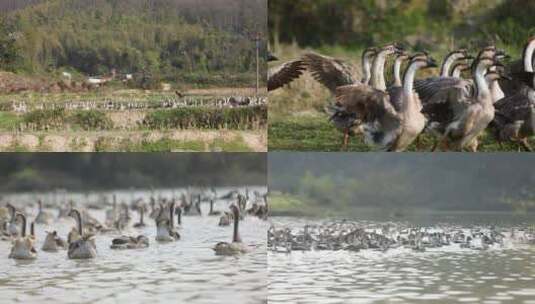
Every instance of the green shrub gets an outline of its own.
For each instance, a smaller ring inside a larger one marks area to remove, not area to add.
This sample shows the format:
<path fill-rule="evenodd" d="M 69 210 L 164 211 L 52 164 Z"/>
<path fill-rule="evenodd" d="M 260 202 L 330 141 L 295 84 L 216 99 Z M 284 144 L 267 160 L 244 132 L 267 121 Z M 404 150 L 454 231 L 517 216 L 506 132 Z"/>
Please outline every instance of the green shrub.
<path fill-rule="evenodd" d="M 39 130 L 62 127 L 65 121 L 65 112 L 64 108 L 58 108 L 56 109 L 34 110 L 25 114 L 23 118 L 24 123 L 34 129 Z"/>
<path fill-rule="evenodd" d="M 70 119 L 72 123 L 80 126 L 84 130 L 102 130 L 111 129 L 113 126 L 113 122 L 107 117 L 105 113 L 97 110 L 91 110 L 87 111 L 79 111 L 73 114 Z"/>
<path fill-rule="evenodd" d="M 267 107 L 263 105 L 261 106 L 230 108 L 210 108 L 206 107 L 186 108 L 179 108 L 171 110 L 159 110 L 148 113 L 144 120 L 145 126 L 151 129 L 162 129 L 169 128 L 188 129 L 192 128 L 205 129 L 255 129 L 266 125 L 267 119 Z"/>

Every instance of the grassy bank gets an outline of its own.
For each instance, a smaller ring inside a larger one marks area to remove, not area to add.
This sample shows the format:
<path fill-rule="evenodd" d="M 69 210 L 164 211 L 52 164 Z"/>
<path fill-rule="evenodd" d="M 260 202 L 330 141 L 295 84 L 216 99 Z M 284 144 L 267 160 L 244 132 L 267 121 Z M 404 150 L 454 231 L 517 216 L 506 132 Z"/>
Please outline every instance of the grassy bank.
<path fill-rule="evenodd" d="M 141 131 L 81 131 L 72 131 L 5 133 L 0 133 L 0 152 L 30 152 L 43 151 L 66 152 L 179 152 L 183 151 L 200 152 L 266 152 L 266 140 L 265 131 L 200 130 Z"/>
<path fill-rule="evenodd" d="M 268 146 L 270 151 L 330 151 L 334 152 L 339 151 L 342 145 L 343 134 L 328 122 L 328 116 L 319 112 L 311 115 L 296 117 L 282 117 L 270 118 L 269 124 L 268 135 L 269 141 Z M 494 137 L 487 133 L 480 137 L 479 152 L 518 151 L 521 147 L 513 143 L 503 143 L 501 149 Z M 411 144 L 407 150 L 413 152 L 427 152 L 431 151 L 435 140 L 433 137 L 424 134 L 420 136 L 420 142 L 419 146 L 415 143 Z M 366 145 L 361 134 L 351 137 L 347 151 L 360 152 L 373 151 L 373 147 Z M 535 143 L 532 139 L 531 143 Z"/>

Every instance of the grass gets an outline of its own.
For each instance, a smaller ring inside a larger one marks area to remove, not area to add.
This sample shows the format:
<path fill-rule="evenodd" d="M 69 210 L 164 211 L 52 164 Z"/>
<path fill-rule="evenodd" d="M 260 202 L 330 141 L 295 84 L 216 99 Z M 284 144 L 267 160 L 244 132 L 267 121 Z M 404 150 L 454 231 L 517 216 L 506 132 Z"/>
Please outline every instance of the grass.
<path fill-rule="evenodd" d="M 21 117 L 13 113 L 7 112 L 0 112 L 0 130 L 7 130 L 12 131 L 16 130 L 19 125 L 23 120 Z"/>
<path fill-rule="evenodd" d="M 144 140 L 139 143 L 135 143 L 128 140 L 123 140 L 117 148 L 118 151 L 131 152 L 166 152 L 187 151 L 204 152 L 208 147 L 210 151 L 222 151 L 245 152 L 251 151 L 241 139 L 237 139 L 227 142 L 220 139 L 208 144 L 205 142 L 196 140 L 184 141 L 175 140 L 168 138 L 163 138 L 156 141 L 150 141 Z M 97 151 L 109 151 L 114 149 L 110 146 L 108 146 L 104 143 L 100 143 Z"/>
<path fill-rule="evenodd" d="M 329 124 L 327 115 L 318 114 L 313 116 L 291 117 L 284 119 L 280 118 L 270 120 L 268 132 L 268 147 L 270 151 L 323 151 L 327 152 L 334 151 L 340 151 L 343 134 L 330 123 Z M 485 133 L 481 137 L 478 152 L 518 151 L 519 146 L 513 143 L 504 143 L 502 149 L 490 134 Z M 430 152 L 433 146 L 434 138 L 424 134 L 420 136 L 420 148 L 414 143 L 409 147 L 407 151 L 414 152 Z M 364 143 L 362 136 L 356 135 L 349 140 L 348 151 L 361 152 L 373 151 L 373 148 Z"/>

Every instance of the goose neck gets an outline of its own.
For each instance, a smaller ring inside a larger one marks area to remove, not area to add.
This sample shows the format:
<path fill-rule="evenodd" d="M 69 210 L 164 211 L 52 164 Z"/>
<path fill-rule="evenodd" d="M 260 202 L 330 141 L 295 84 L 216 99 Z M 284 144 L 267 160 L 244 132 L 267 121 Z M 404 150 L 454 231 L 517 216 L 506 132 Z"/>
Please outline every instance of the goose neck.
<path fill-rule="evenodd" d="M 374 60 L 372 70 L 372 87 L 379 90 L 386 90 L 386 86 L 384 76 L 384 67 L 386 59 L 386 52 L 383 51 L 378 53 Z"/>
<path fill-rule="evenodd" d="M 535 39 L 532 39 L 526 46 L 524 50 L 523 57 L 524 70 L 527 72 L 534 72 L 533 61 L 533 56 L 535 52 Z"/>

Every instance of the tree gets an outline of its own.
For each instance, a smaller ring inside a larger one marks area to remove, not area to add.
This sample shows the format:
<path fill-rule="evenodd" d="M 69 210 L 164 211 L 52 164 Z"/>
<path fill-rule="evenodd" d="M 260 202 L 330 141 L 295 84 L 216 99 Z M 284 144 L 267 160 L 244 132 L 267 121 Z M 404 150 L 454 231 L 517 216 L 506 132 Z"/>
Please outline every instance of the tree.
<path fill-rule="evenodd" d="M 0 69 L 3 70 L 14 71 L 19 58 L 19 53 L 16 44 L 17 37 L 17 33 L 9 31 L 7 24 L 4 19 L 0 19 Z"/>

